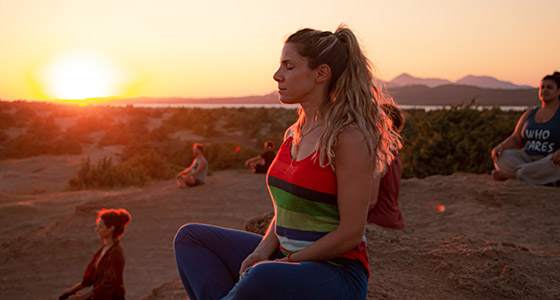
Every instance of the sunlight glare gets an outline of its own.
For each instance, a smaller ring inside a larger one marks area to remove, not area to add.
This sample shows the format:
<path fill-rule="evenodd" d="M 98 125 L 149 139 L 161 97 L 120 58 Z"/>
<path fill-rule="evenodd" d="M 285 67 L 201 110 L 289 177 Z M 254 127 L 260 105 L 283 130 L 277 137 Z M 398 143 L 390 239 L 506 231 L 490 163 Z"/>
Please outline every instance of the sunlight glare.
<path fill-rule="evenodd" d="M 46 87 L 46 94 L 49 98 L 58 99 L 65 99 L 80 100 L 90 98 L 98 98 L 116 96 L 118 85 L 121 80 L 121 71 L 109 59 L 97 53 L 89 51 L 73 51 L 75 52 L 65 53 L 58 56 L 53 59 L 44 67 L 41 80 Z"/>

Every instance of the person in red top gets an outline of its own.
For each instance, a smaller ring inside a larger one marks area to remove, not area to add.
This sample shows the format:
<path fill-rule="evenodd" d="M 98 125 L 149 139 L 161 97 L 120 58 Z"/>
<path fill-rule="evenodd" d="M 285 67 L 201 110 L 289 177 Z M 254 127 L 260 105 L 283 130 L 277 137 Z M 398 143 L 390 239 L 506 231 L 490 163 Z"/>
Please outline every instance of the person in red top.
<path fill-rule="evenodd" d="M 77 283 L 72 287 L 64 290 L 58 300 L 120 300 L 124 299 L 125 291 L 123 280 L 123 274 L 125 261 L 123 249 L 120 245 L 119 239 L 124 233 L 125 227 L 131 219 L 130 213 L 123 209 L 101 209 L 98 213 L 96 232 L 99 238 L 104 240 L 104 245 L 95 253 L 84 274 L 82 281 Z M 91 286 L 94 288 L 83 294 L 77 293 L 78 291 Z"/>
<path fill-rule="evenodd" d="M 372 186 L 371 197 L 368 212 L 367 221 L 386 228 L 401 230 L 404 226 L 404 221 L 398 204 L 398 200 L 402 170 L 402 163 L 400 159 L 398 151 L 394 150 L 394 160 L 389 165 L 385 174 L 381 177 L 375 177 Z M 393 124 L 393 128 L 400 134 L 404 126 L 405 119 L 402 111 L 395 105 L 389 103 L 381 105 L 384 110 L 390 117 Z"/>

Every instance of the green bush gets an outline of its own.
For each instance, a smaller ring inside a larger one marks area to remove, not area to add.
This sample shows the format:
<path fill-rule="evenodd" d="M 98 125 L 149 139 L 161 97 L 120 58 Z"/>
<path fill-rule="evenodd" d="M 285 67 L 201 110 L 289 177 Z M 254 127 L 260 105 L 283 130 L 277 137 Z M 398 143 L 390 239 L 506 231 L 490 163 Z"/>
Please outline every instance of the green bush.
<path fill-rule="evenodd" d="M 154 151 L 149 151 L 151 152 L 141 153 L 123 162 L 120 166 L 122 166 L 123 170 L 131 169 L 137 166 L 143 167 L 144 172 L 148 177 L 150 179 L 164 180 L 173 178 L 175 174 L 167 160 L 158 153 Z"/>
<path fill-rule="evenodd" d="M 92 132 L 104 134 L 98 145 L 124 145 L 118 164 L 107 158 L 93 165 L 87 160 L 71 183 L 72 188 L 107 188 L 132 185 L 141 186 L 153 179 L 168 179 L 192 163 L 192 143 L 197 142 L 203 143 L 210 171 L 238 168 L 243 168 L 245 160 L 261 153 L 264 140 L 271 139 L 280 146 L 285 129 L 297 120 L 297 113 L 294 109 L 274 108 L 230 108 L 208 109 L 192 108 L 170 109 L 155 109 L 128 107 L 80 107 L 18 101 L 14 102 L 0 102 L 0 159 L 24 158 L 36 155 L 51 154 L 81 154 L 82 144 L 92 142 Z M 403 163 L 403 178 L 424 177 L 436 174 L 446 175 L 458 172 L 489 173 L 493 168 L 490 153 L 491 149 L 511 133 L 522 112 L 505 112 L 495 109 L 480 110 L 473 103 L 436 111 L 405 110 L 406 122 L 403 132 L 403 148 L 400 152 Z M 75 118 L 76 123 L 65 131 L 61 130 L 54 121 L 54 117 Z M 189 141 L 181 141 L 175 133 L 185 131 L 196 135 Z M 23 134 L 12 138 L 8 135 L 10 128 L 25 128 Z M 162 119 L 161 126 L 149 131 L 148 124 L 154 124 L 154 119 Z"/>
<path fill-rule="evenodd" d="M 146 116 L 139 115 L 132 118 L 126 123 L 118 123 L 111 127 L 105 134 L 99 142 L 99 146 L 122 145 L 126 145 L 133 141 L 134 139 L 141 138 L 148 136 L 149 132 L 146 126 L 148 120 Z"/>
<path fill-rule="evenodd" d="M 409 111 L 402 135 L 403 139 L 403 148 L 400 153 L 403 164 L 403 178 L 417 177 L 421 178 L 435 174 L 448 175 L 456 172 L 489 173 L 493 168 L 493 163 L 490 155 L 491 149 L 512 133 L 521 112 L 502 112 L 497 108 L 480 110 L 472 104 L 455 106 L 447 110 L 439 110 L 430 112 L 418 111 Z"/>
<path fill-rule="evenodd" d="M 5 140 L 0 148 L 0 159 L 23 158 L 40 155 L 50 154 L 52 155 L 75 154 L 80 154 L 82 150 L 80 143 L 71 136 L 62 135 L 60 129 L 52 117 L 36 117 L 29 121 L 29 125 L 24 133 L 12 139 L 8 139 L 5 135 Z"/>
<path fill-rule="evenodd" d="M 228 169 L 243 168 L 245 160 L 255 155 L 255 152 L 249 149 L 245 148 L 241 148 L 238 144 L 230 142 L 220 142 L 218 143 L 213 143 L 205 147 L 204 154 L 208 162 L 209 166 L 211 170 L 221 170 Z"/>
<path fill-rule="evenodd" d="M 82 165 L 76 177 L 69 180 L 69 187 L 74 190 L 90 189 L 109 188 L 132 186 L 136 186 L 140 187 L 145 185 L 150 179 L 149 172 L 146 167 L 140 164 L 136 165 L 132 163 L 129 163 L 114 165 L 111 157 L 105 157 L 98 162 L 96 166 L 92 166 L 89 157 L 84 162 L 83 160 Z"/>

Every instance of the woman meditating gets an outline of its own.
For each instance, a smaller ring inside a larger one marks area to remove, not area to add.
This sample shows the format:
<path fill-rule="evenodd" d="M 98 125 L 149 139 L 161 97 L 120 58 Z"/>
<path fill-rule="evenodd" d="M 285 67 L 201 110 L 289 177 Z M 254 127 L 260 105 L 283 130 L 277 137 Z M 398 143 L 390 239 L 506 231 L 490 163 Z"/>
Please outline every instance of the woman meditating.
<path fill-rule="evenodd" d="M 539 185 L 555 185 L 560 183 L 560 72 L 555 72 L 554 74 L 548 75 L 542 79 L 539 91 L 539 97 L 541 101 L 541 105 L 528 110 L 521 116 L 513 133 L 501 143 L 493 149 L 491 154 L 494 161 L 495 169 L 492 173 L 492 178 L 499 181 L 509 179 L 517 179 Z"/>
<path fill-rule="evenodd" d="M 253 157 L 245 161 L 245 166 L 251 166 L 251 173 L 266 173 L 269 167 L 274 159 L 276 154 L 274 151 L 274 142 L 268 139 L 264 144 L 265 151 L 260 155 Z"/>
<path fill-rule="evenodd" d="M 365 236 L 365 225 L 374 174 L 382 172 L 391 161 L 399 143 L 398 134 L 392 129 L 390 121 L 379 106 L 382 100 L 373 83 L 372 67 L 360 48 L 356 37 L 350 29 L 341 26 L 333 33 L 307 29 L 299 30 L 287 39 L 283 48 L 279 67 L 273 77 L 277 81 L 280 101 L 287 104 L 300 104 L 299 119 L 286 132 L 284 141 L 267 173 L 267 182 L 275 210 L 275 215 L 264 237 L 251 233 L 202 224 L 185 224 L 177 233 L 174 244 L 179 274 L 190 299 L 306 299 L 366 299 L 369 273 Z"/>
<path fill-rule="evenodd" d="M 84 274 L 82 281 L 77 283 L 72 287 L 64 290 L 59 299 L 80 300 L 124 300 L 125 290 L 123 280 L 123 274 L 125 261 L 123 249 L 120 245 L 119 239 L 124 233 L 125 227 L 131 219 L 130 213 L 123 209 L 102 209 L 98 212 L 97 225 L 95 230 L 99 238 L 104 240 L 103 246 L 95 253 Z M 77 292 L 90 286 L 94 286 L 91 290 L 83 294 L 77 294 Z"/>

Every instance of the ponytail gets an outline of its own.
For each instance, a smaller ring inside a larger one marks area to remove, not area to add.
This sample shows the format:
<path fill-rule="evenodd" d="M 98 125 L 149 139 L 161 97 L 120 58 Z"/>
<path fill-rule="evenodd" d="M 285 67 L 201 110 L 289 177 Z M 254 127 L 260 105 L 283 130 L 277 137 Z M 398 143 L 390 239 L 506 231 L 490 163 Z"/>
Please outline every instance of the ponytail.
<path fill-rule="evenodd" d="M 379 172 L 383 172 L 386 166 L 392 161 L 395 151 L 401 147 L 400 136 L 392 126 L 391 120 L 383 110 L 378 108 L 381 103 L 393 103 L 391 98 L 384 95 L 374 82 L 374 74 L 372 65 L 362 52 L 358 40 L 350 29 L 341 24 L 334 33 L 305 29 L 298 31 L 288 38 L 286 43 L 290 42 L 295 44 L 299 54 L 307 58 L 309 68 L 314 69 L 325 63 L 331 68 L 331 76 L 326 97 L 318 109 L 317 115 L 322 117 L 326 126 L 319 140 L 319 162 L 322 167 L 332 164 L 338 134 L 349 126 L 356 126 L 362 132 L 375 169 Z M 295 147 L 301 141 L 301 129 L 305 120 L 305 112 L 300 108 L 299 117 L 293 128 Z"/>

